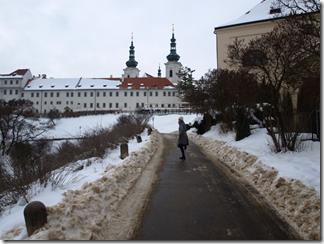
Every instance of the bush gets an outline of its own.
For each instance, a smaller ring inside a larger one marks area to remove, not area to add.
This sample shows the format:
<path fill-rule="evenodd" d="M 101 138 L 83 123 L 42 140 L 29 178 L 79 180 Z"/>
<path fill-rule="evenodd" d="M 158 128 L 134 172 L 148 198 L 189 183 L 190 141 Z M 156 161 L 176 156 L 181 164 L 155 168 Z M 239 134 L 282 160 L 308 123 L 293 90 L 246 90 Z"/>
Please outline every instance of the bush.
<path fill-rule="evenodd" d="M 193 125 L 189 124 L 191 123 L 187 124 L 186 123 L 187 130 L 190 130 L 192 128 L 196 128 L 197 130 L 197 134 L 201 135 L 210 130 L 211 126 L 216 125 L 217 123 L 216 119 L 212 118 L 212 116 L 208 113 L 204 113 L 203 120 L 199 121 L 201 122 L 195 121 Z"/>
<path fill-rule="evenodd" d="M 246 115 L 246 112 L 242 109 L 244 108 L 237 108 L 236 111 L 236 141 L 242 140 L 243 139 L 251 135 L 250 127 L 248 119 Z"/>
<path fill-rule="evenodd" d="M 6 207 L 17 203 L 20 199 L 24 199 L 25 204 L 29 202 L 32 186 L 38 184 L 45 188 L 50 182 L 53 189 L 61 185 L 65 182 L 74 182 L 80 179 L 74 175 L 76 168 L 80 166 L 77 161 L 94 157 L 101 158 L 106 154 L 108 150 L 116 148 L 120 142 L 130 139 L 138 134 L 142 133 L 152 115 L 145 113 L 134 113 L 136 114 L 121 115 L 118 119 L 115 125 L 108 127 L 97 126 L 84 132 L 83 139 L 79 140 L 75 143 L 68 141 L 62 143 L 53 153 L 52 143 L 45 139 L 37 141 L 16 143 L 15 147 L 10 152 L 9 156 L 5 155 L 1 156 L 0 161 L 0 215 Z"/>

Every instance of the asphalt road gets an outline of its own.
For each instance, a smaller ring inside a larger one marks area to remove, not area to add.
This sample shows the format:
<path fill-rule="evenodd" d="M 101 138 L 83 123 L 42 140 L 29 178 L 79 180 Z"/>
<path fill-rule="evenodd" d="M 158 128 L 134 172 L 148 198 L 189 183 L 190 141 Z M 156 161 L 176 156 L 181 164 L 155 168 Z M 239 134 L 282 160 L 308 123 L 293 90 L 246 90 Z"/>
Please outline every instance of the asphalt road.
<path fill-rule="evenodd" d="M 164 134 L 164 161 L 157 173 L 160 179 L 156 182 L 143 216 L 142 223 L 135 232 L 132 239 L 139 240 L 287 240 L 300 238 L 288 224 L 280 219 L 274 210 L 266 204 L 263 197 L 252 187 L 245 182 L 232 170 L 222 163 L 205 155 L 198 146 L 191 142 L 186 151 L 187 160 L 180 160 L 181 152 L 176 143 L 176 135 L 170 134 Z"/>

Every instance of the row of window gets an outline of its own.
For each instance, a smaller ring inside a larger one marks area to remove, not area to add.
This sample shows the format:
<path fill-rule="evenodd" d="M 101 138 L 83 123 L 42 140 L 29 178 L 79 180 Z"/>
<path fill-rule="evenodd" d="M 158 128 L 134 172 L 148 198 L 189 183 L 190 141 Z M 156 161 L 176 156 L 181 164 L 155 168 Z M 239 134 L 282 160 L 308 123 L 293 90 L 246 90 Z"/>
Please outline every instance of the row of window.
<path fill-rule="evenodd" d="M 138 108 L 141 106 L 143 109 L 144 107 L 144 103 L 136 103 L 136 107 Z M 73 105 L 73 101 L 66 101 L 66 105 Z M 175 108 L 175 104 L 167 104 L 167 107 L 170 108 L 172 107 Z M 109 108 L 113 108 L 113 104 L 114 103 L 110 103 L 108 104 Z M 62 104 L 61 101 L 56 101 L 56 105 L 60 105 Z M 114 108 L 119 108 L 119 103 L 115 103 L 115 107 Z M 102 103 L 102 108 L 106 108 L 106 103 Z M 97 103 L 96 106 L 97 108 L 101 108 L 100 105 L 100 103 Z M 87 108 L 87 103 L 84 103 L 83 106 L 83 108 Z M 91 108 L 93 108 L 94 104 L 92 103 L 90 103 L 89 106 Z M 128 104 L 126 103 L 124 103 L 124 108 L 127 108 L 128 106 Z M 165 106 L 165 104 L 161 104 L 161 107 L 164 108 Z M 50 101 L 49 104 L 52 105 L 53 105 L 53 101 Z M 45 100 L 44 105 L 47 105 L 47 101 L 46 102 Z M 36 105 L 39 105 L 39 103 L 37 100 Z M 158 104 L 156 104 L 155 107 L 158 108 Z M 81 104 L 79 103 L 76 105 L 81 106 Z M 154 107 L 152 106 L 154 105 L 150 105 L 150 108 Z"/>
<path fill-rule="evenodd" d="M 14 83 L 13 79 L 12 81 L 11 79 L 9 82 L 10 85 L 13 85 Z M 19 80 L 15 80 L 15 84 L 18 85 L 19 85 Z M 8 81 L 6 80 L 4 80 L 4 84 L 7 85 L 8 83 Z"/>
<path fill-rule="evenodd" d="M 163 91 L 163 96 L 176 96 L 176 92 L 174 92 L 168 91 L 170 92 Z M 54 92 L 44 92 L 44 97 L 54 97 Z M 40 93 L 39 92 L 33 93 L 35 92 L 31 92 L 31 97 L 39 97 L 40 95 Z M 66 97 L 74 97 L 74 92 L 66 92 Z M 129 92 L 129 93 L 131 97 L 135 95 L 138 97 L 139 97 L 139 92 Z M 83 92 L 83 97 L 87 97 L 88 96 L 88 92 Z M 126 97 L 128 96 L 128 92 L 126 90 L 124 93 L 124 97 Z M 89 92 L 90 97 L 92 97 L 94 96 L 94 92 Z M 119 97 L 119 93 L 117 90 L 115 93 L 116 98 L 117 97 Z M 80 97 L 81 97 L 82 93 L 81 92 L 77 92 L 77 96 Z M 102 92 L 102 96 L 105 97 L 106 97 L 107 93 L 106 92 Z M 155 95 L 156 97 L 159 96 L 159 92 L 157 91 L 155 91 Z M 56 97 L 60 97 L 60 92 L 56 92 Z M 149 93 L 149 96 L 153 96 L 153 92 L 151 90 Z M 143 92 L 143 96 L 147 96 L 147 91 Z M 111 97 L 113 96 L 113 92 L 109 92 L 109 96 Z M 97 92 L 97 97 L 100 97 L 100 92 Z M 24 93 L 22 93 L 22 97 L 24 97 Z M 18 92 L 16 89 L 16 94 L 18 94 Z M 5 92 L 7 91 L 5 90 L 4 90 Z"/>
<path fill-rule="evenodd" d="M 9 95 L 13 95 L 13 90 L 9 90 Z M 7 95 L 7 90 L 4 90 L 4 95 Z M 18 95 L 18 90 L 15 90 L 15 95 Z"/>

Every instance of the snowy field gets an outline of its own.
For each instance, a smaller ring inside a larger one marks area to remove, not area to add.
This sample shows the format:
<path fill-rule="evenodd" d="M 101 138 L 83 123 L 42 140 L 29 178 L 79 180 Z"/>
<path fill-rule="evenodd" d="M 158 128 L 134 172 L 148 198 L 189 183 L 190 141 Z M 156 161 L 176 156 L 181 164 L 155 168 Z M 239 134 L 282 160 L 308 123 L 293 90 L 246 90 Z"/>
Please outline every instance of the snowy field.
<path fill-rule="evenodd" d="M 216 125 L 203 136 L 190 135 L 190 139 L 205 149 L 211 154 L 216 155 L 227 163 L 224 159 L 228 159 L 230 165 L 245 175 L 252 175 L 251 181 L 256 184 L 258 189 L 263 193 L 262 185 L 268 185 L 260 175 L 273 175 L 269 178 L 278 186 L 282 179 L 286 179 L 296 185 L 300 183 L 306 185 L 308 192 L 315 192 L 315 198 L 319 200 L 320 192 L 320 142 L 305 141 L 303 151 L 299 153 L 282 153 L 276 154 L 272 153 L 267 145 L 270 139 L 266 134 L 265 129 L 254 129 L 251 136 L 236 143 L 234 134 L 221 135 Z M 157 147 L 154 142 L 155 134 L 148 136 L 146 130 L 142 135 L 142 143 L 138 143 L 134 140 L 129 142 L 130 157 L 122 161 L 119 157 L 120 152 L 119 148 L 110 152 L 108 156 L 102 159 L 94 158 L 84 161 L 85 166 L 88 160 L 93 163 L 78 173 L 84 178 L 75 184 L 67 184 L 61 188 L 51 191 L 50 187 L 40 190 L 35 188 L 31 201 L 41 201 L 49 208 L 51 213 L 60 215 L 64 214 L 68 215 L 67 211 L 73 211 L 65 206 L 82 192 L 88 196 L 91 202 L 91 194 L 103 194 L 100 189 L 92 186 L 100 183 L 104 187 L 104 180 L 116 186 L 116 191 L 106 196 L 111 201 L 110 212 L 117 208 L 119 203 L 127 194 L 127 189 L 131 188 L 140 175 L 141 170 L 143 170 Z M 85 130 L 98 126 L 108 126 L 116 122 L 118 115 L 100 115 L 58 120 L 55 130 L 48 132 L 47 136 L 56 138 L 61 137 L 70 137 L 79 135 Z M 23 211 L 26 205 L 21 202 L 4 212 L 0 220 L 0 229 L 1 239 L 11 239 L 20 240 L 28 237 L 24 224 Z M 170 133 L 178 130 L 178 115 L 166 115 L 162 116 L 154 116 L 149 123 L 161 133 Z M 238 161 L 237 156 L 241 154 L 245 157 L 249 154 L 254 160 L 253 167 L 247 167 L 243 159 Z M 195 115 L 182 115 L 186 124 L 202 118 Z M 307 211 L 294 209 L 290 211 L 295 217 L 300 216 L 300 211 L 307 213 Z M 267 172 L 256 171 L 260 164 L 265 165 L 264 169 L 269 168 Z M 87 235 L 87 231 L 76 234 L 76 239 Z M 315 224 L 316 231 L 320 232 L 320 225 Z M 94 222 L 104 223 L 109 220 L 96 220 Z M 43 239 L 49 238 L 42 236 L 40 231 L 39 238 Z M 135 177 L 131 177 L 124 172 L 129 172 Z M 319 221 L 318 216 L 311 216 L 317 219 L 313 222 Z M 303 188 L 299 193 L 304 197 Z M 219 146 L 211 148 L 212 143 Z M 317 238 L 312 235 L 310 239 Z M 140 161 L 146 162 L 140 165 Z M 290 195 L 290 191 L 284 194 Z M 69 236 L 73 240 L 73 235 Z"/>

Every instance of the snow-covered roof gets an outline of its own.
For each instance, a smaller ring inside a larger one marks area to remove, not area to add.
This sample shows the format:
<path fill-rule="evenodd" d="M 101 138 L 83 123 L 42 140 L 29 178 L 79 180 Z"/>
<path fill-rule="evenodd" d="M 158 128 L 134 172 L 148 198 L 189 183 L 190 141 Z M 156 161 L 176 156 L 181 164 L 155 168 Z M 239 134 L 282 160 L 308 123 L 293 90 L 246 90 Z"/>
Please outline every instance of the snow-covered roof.
<path fill-rule="evenodd" d="M 26 85 L 25 89 L 26 91 L 31 90 L 61 90 L 82 89 L 119 89 L 120 79 L 104 79 L 82 78 L 61 78 L 49 79 L 45 79 L 39 78 L 41 79 L 36 79 L 32 80 Z"/>
<path fill-rule="evenodd" d="M 83 78 L 80 81 L 80 82 L 77 87 L 77 89 L 119 89 L 119 84 L 120 86 L 121 82 L 120 80 L 101 79 Z"/>
<path fill-rule="evenodd" d="M 272 19 L 275 18 L 280 18 L 284 16 L 286 14 L 285 11 L 287 11 L 287 8 L 281 8 L 281 13 L 277 13 L 275 10 L 273 14 L 271 10 L 274 5 L 277 1 L 271 0 L 262 0 L 261 2 L 254 7 L 249 11 L 245 13 L 245 14 L 234 20 L 217 27 L 215 27 L 215 29 L 219 29 L 227 27 L 245 24 L 263 21 L 267 21 Z"/>
<path fill-rule="evenodd" d="M 71 89 L 75 88 L 80 78 L 60 78 L 50 79 L 46 79 L 38 78 L 40 79 L 35 79 L 30 81 L 26 86 L 24 90 L 52 90 Z"/>
<path fill-rule="evenodd" d="M 9 74 L 0 74 L 0 78 L 21 78 L 27 73 L 28 69 L 19 69 Z"/>

